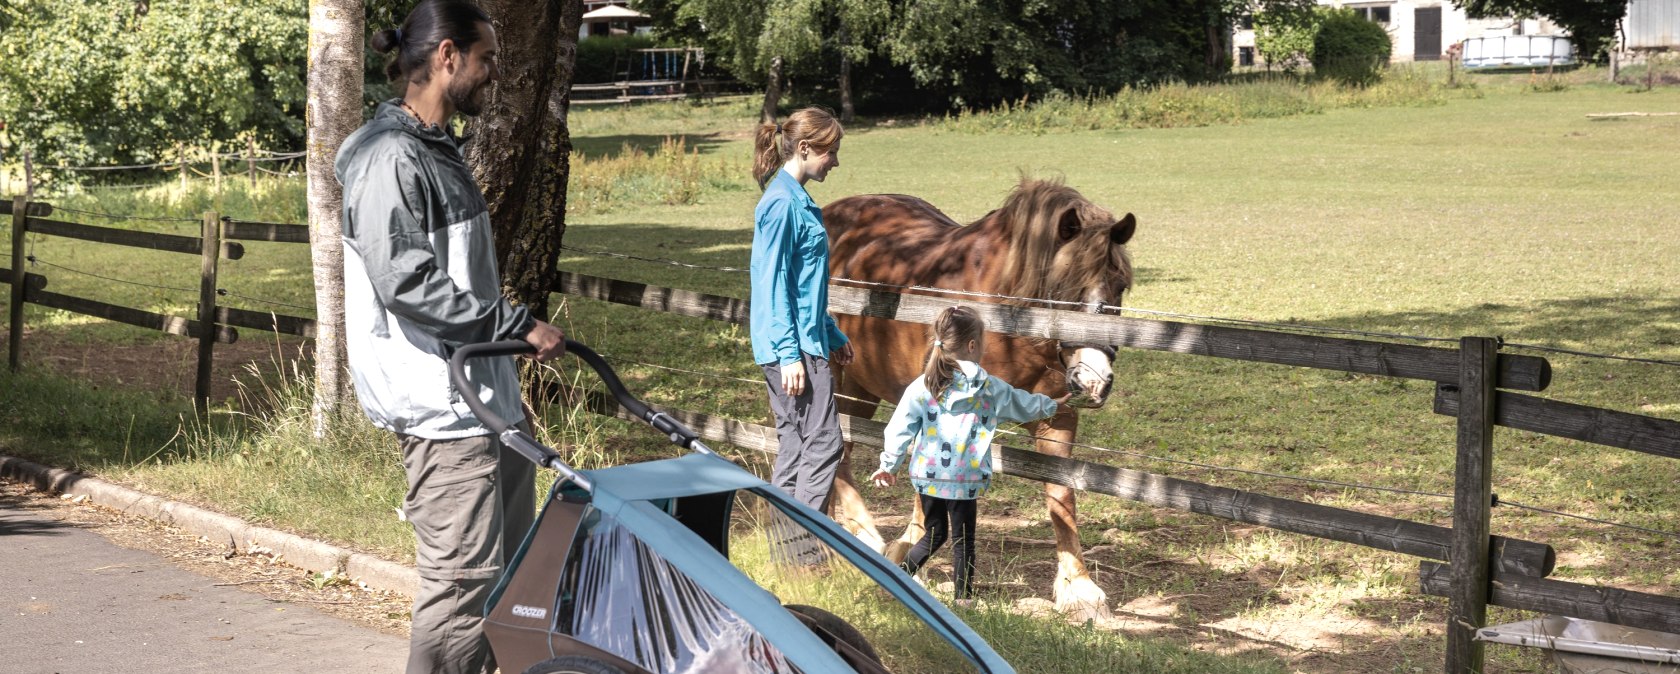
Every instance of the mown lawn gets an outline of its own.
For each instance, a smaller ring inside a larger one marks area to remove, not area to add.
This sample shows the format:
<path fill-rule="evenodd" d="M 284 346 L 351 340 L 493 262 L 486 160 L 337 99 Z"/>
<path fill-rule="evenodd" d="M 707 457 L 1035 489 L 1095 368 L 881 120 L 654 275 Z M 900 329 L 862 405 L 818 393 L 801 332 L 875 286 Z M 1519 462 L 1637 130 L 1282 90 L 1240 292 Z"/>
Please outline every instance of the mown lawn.
<path fill-rule="evenodd" d="M 1061 177 L 1097 202 L 1140 219 L 1131 250 L 1140 275 L 1129 308 L 1434 337 L 1504 336 L 1511 352 L 1547 356 L 1555 369 L 1549 398 L 1680 420 L 1680 368 L 1523 350 L 1521 343 L 1680 362 L 1680 185 L 1668 167 L 1680 152 L 1680 117 L 1589 119 L 1587 113 L 1680 110 L 1680 93 L 1584 84 L 1539 94 L 1517 77 L 1480 80 L 1480 90 L 1414 105 L 1350 109 L 1205 127 L 980 134 L 947 124 L 880 120 L 854 126 L 829 182 L 809 186 L 818 203 L 869 192 L 915 193 L 967 222 L 995 207 L 1022 174 Z M 1429 413 L 1434 388 L 1427 383 L 1127 350 L 1116 360 L 1117 394 L 1105 409 L 1084 416 L 1080 441 L 1097 445 L 1079 458 L 1446 525 L 1449 499 L 1310 484 L 1208 468 L 1216 466 L 1434 493 L 1452 490 L 1453 420 Z M 1417 596 L 1415 560 L 1096 497 L 1081 500 L 1082 534 L 1127 635 L 1159 633 L 1225 653 L 1261 651 L 1302 672 L 1438 670 L 1445 602 Z M 200 439 L 169 410 L 33 376 L 0 375 L 6 411 L 0 439 L 10 453 L 72 462 L 124 480 L 222 506 L 225 510 L 406 556 L 412 543 L 392 514 L 402 475 L 377 435 L 352 430 L 341 451 L 314 450 L 282 422 L 254 428 L 249 442 Z M 594 256 L 598 249 L 714 267 L 745 267 L 756 191 L 745 176 L 751 104 L 578 112 L 577 147 L 605 158 L 657 149 L 666 134 L 682 135 L 700 189 L 678 206 L 633 190 L 569 218 L 563 270 L 745 298 L 745 274 Z M 562 306 L 556 322 L 614 359 L 649 401 L 754 421 L 769 417 L 743 328 L 573 299 Z M 1671 460 L 1503 429 L 1496 434 L 1495 489 L 1504 500 L 1670 532 L 1680 501 Z M 1495 532 L 1553 544 L 1561 555 L 1556 577 L 1680 595 L 1676 538 L 1499 507 Z M 1006 479 L 983 506 L 982 579 L 1000 599 L 1049 597 L 1046 549 L 1008 541 L 1049 538 L 1041 491 L 1025 480 Z M 307 250 L 275 246 L 223 267 L 229 289 L 249 297 L 308 306 Z M 551 408 L 551 437 L 593 464 L 667 454 L 655 435 Z M 156 261 L 45 239 L 33 243 L 40 259 L 102 274 L 194 289 L 192 258 Z M 194 298 L 47 269 L 54 290 L 186 313 Z M 142 333 L 31 307 L 29 324 L 46 338 L 100 343 L 151 339 Z M 1493 648 L 1495 672 L 1536 667 L 1529 654 Z M 866 495 L 894 521 L 904 510 L 902 493 L 871 489 Z"/>

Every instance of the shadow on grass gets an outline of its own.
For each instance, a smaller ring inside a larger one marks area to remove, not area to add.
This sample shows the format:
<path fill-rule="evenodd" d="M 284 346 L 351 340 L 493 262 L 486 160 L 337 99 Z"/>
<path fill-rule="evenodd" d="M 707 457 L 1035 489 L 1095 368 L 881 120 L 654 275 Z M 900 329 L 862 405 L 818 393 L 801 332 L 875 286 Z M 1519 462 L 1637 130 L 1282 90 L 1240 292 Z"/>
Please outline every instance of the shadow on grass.
<path fill-rule="evenodd" d="M 83 469 L 115 464 L 129 466 L 162 459 L 176 437 L 184 418 L 194 417 L 190 401 L 178 398 L 171 392 L 140 392 L 71 378 L 44 371 L 27 369 L 18 373 L 0 369 L 0 451 L 58 468 Z"/>
<path fill-rule="evenodd" d="M 1325 325 L 1387 331 L 1414 332 L 1420 330 L 1431 336 L 1454 337 L 1461 335 L 1503 336 L 1506 341 L 1652 358 L 1680 359 L 1680 299 L 1647 293 L 1550 299 L 1519 304 L 1485 303 L 1457 310 L 1358 313 L 1324 319 Z"/>

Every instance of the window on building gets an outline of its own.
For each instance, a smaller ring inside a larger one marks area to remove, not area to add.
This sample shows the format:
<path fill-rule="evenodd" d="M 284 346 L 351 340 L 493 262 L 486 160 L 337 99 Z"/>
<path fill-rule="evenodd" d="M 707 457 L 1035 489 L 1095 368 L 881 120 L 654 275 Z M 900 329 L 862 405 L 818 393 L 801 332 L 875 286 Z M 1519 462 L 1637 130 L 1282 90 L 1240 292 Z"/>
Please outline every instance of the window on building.
<path fill-rule="evenodd" d="M 1245 13 L 1240 16 L 1238 20 L 1238 28 L 1241 30 L 1253 30 L 1254 26 L 1254 18 L 1252 13 Z"/>
<path fill-rule="evenodd" d="M 1367 20 L 1377 23 L 1387 25 L 1391 20 L 1391 6 L 1383 5 L 1385 6 L 1374 6 L 1352 7 L 1355 12 Z"/>
<path fill-rule="evenodd" d="M 1255 47 L 1244 46 L 1238 48 L 1238 66 L 1251 66 L 1255 65 Z"/>

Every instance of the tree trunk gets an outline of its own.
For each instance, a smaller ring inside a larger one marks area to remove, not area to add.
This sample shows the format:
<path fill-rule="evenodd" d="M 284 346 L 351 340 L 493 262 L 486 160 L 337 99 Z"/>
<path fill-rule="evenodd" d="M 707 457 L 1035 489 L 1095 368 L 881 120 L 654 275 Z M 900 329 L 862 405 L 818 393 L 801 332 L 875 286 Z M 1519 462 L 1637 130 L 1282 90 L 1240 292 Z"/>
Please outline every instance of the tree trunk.
<path fill-rule="evenodd" d="M 841 99 L 841 110 L 840 121 L 844 124 L 850 124 L 853 120 L 855 111 L 852 95 L 851 70 L 851 60 L 846 51 L 849 46 L 850 34 L 843 22 L 838 29 L 838 40 L 840 47 L 839 79 L 838 83 Z"/>
<path fill-rule="evenodd" d="M 772 59 L 769 68 L 765 96 L 761 116 L 761 123 L 768 123 L 772 124 L 776 122 L 779 103 L 782 94 L 781 87 L 781 76 L 783 61 L 782 57 L 778 56 Z"/>
<path fill-rule="evenodd" d="M 494 21 L 501 46 L 501 78 L 491 93 L 484 112 L 470 123 L 473 139 L 466 157 L 488 201 L 505 296 L 527 307 L 541 319 L 549 319 L 549 300 L 565 226 L 566 193 L 571 147 L 567 118 L 583 4 L 574 0 L 483 0 L 480 4 Z"/>
<path fill-rule="evenodd" d="M 364 53 L 364 9 L 362 0 L 310 0 L 309 48 L 307 94 L 307 200 L 316 301 L 315 375 L 315 398 L 311 413 L 315 438 L 325 438 L 326 422 L 347 402 L 347 359 L 344 343 L 344 292 L 341 188 L 333 172 L 333 162 L 341 142 L 361 124 L 362 116 Z"/>

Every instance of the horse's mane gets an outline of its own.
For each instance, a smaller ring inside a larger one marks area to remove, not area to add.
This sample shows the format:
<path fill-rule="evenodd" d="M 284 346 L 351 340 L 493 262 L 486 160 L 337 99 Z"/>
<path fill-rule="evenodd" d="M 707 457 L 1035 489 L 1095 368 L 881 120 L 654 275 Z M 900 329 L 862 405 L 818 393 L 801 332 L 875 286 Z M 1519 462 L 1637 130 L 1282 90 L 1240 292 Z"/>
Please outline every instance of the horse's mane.
<path fill-rule="evenodd" d="M 1054 280 L 1051 272 L 1057 255 L 1058 217 L 1070 208 L 1078 211 L 1082 223 L 1114 222 L 1112 214 L 1090 202 L 1059 179 L 1033 179 L 1024 177 L 994 214 L 1007 227 L 1010 240 L 1002 261 L 999 287 L 1008 289 L 1009 295 L 1066 301 L 1083 301 L 1079 294 L 1082 289 L 1091 287 L 1098 277 L 1114 273 L 1108 265 L 1108 237 L 1079 236 L 1067 245 L 1079 247 L 1067 257 L 1080 265 Z M 1116 247 L 1114 267 L 1118 269 L 1126 287 L 1130 286 L 1132 269 L 1123 247 Z M 1099 246 L 1103 249 L 1087 250 Z"/>

